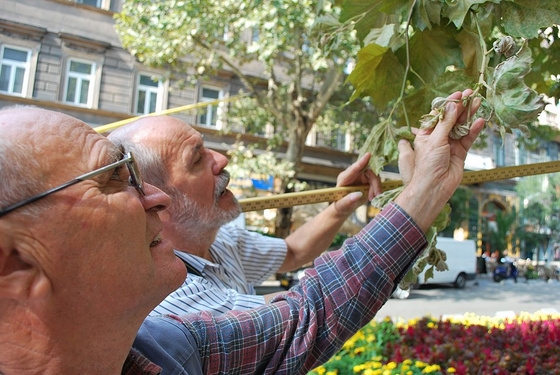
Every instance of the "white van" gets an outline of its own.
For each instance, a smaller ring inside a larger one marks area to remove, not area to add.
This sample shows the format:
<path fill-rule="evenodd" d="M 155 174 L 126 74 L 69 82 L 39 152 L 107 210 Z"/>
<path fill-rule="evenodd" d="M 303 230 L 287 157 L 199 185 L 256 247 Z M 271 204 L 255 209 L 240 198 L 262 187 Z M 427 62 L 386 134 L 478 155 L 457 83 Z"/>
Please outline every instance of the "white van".
<path fill-rule="evenodd" d="M 476 250 L 476 245 L 474 240 L 468 240 L 458 241 L 451 238 L 437 237 L 437 243 L 436 247 L 444 251 L 447 257 L 446 262 L 448 269 L 447 271 L 438 271 L 434 269 L 433 277 L 425 281 L 425 275 L 426 268 L 418 277 L 418 285 L 427 284 L 452 284 L 457 288 L 464 288 L 467 282 L 476 279 L 476 263 L 477 259 Z"/>

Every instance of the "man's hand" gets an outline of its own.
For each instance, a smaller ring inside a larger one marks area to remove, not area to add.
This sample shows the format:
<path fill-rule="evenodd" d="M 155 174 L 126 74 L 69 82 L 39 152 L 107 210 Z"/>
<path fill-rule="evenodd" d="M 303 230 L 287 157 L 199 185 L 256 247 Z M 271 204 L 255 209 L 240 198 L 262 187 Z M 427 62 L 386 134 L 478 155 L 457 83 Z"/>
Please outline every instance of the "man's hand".
<path fill-rule="evenodd" d="M 404 180 L 407 186 L 399 196 L 396 201 L 417 223 L 424 231 L 428 229 L 445 204 L 452 195 L 462 180 L 464 163 L 468 151 L 485 124 L 483 119 L 478 119 L 473 122 L 469 134 L 458 140 L 451 139 L 448 135 L 454 125 L 465 121 L 468 114 L 467 108 L 461 103 L 448 102 L 444 117 L 433 129 L 419 130 L 414 141 L 414 151 L 407 141 L 399 142 L 399 167 Z M 457 92 L 449 96 L 449 99 L 460 99 L 471 94 L 473 90 L 466 90 L 462 93 Z M 479 98 L 474 98 L 470 113 L 474 114 L 479 107 L 481 102 Z"/>
<path fill-rule="evenodd" d="M 371 153 L 366 154 L 338 175 L 337 182 L 337 187 L 370 184 L 367 198 L 360 192 L 352 192 L 329 206 L 286 238 L 287 250 L 286 260 L 277 272 L 284 272 L 296 269 L 314 259 L 329 247 L 344 222 L 352 213 L 359 206 L 376 195 L 381 193 L 381 183 L 379 177 L 375 175 L 368 165 Z"/>
<path fill-rule="evenodd" d="M 335 202 L 335 207 L 338 212 L 347 215 L 351 214 L 357 207 L 374 198 L 374 197 L 382 192 L 380 179 L 368 166 L 371 155 L 368 151 L 359 159 L 338 175 L 336 187 L 339 187 L 357 185 L 364 185 L 369 184 L 369 188 L 367 197 L 358 192 L 352 193 Z"/>

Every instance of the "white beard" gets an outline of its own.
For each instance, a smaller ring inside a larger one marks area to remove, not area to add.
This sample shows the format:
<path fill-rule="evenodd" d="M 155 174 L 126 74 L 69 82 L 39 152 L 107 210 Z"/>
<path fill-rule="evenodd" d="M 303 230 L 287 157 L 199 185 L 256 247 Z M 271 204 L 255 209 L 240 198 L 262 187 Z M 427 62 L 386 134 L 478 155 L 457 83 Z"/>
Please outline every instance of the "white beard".
<path fill-rule="evenodd" d="M 223 171 L 218 177 L 215 188 L 214 205 L 208 210 L 203 209 L 198 202 L 190 198 L 185 194 L 177 189 L 173 188 L 167 193 L 171 196 L 173 209 L 169 211 L 175 228 L 181 231 L 181 235 L 185 238 L 197 238 L 204 235 L 209 232 L 214 232 L 225 224 L 237 218 L 241 213 L 241 207 L 235 199 L 235 206 L 228 210 L 225 210 L 219 207 L 219 200 L 229 181 L 229 172 Z"/>

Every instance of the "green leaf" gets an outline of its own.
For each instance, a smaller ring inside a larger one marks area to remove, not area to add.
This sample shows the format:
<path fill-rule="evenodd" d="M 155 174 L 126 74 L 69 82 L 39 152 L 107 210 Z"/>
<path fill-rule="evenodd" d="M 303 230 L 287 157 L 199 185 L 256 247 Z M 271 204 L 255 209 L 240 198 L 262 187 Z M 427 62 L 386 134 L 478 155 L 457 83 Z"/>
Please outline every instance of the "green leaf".
<path fill-rule="evenodd" d="M 501 4 L 505 32 L 510 35 L 516 37 L 534 38 L 537 37 L 539 29 L 554 25 L 555 24 L 560 24 L 560 5 L 558 0 L 517 0 L 513 1 L 503 1 Z"/>
<path fill-rule="evenodd" d="M 369 96 L 377 107 L 383 108 L 392 100 L 398 97 L 400 91 L 400 87 L 404 74 L 404 69 L 397 58 L 389 48 L 380 46 L 375 44 L 369 44 L 359 51 L 357 57 L 358 57 L 356 66 L 347 79 L 347 82 L 351 83 L 355 90 L 350 100 L 353 100 L 360 96 Z"/>
<path fill-rule="evenodd" d="M 463 22 L 469 10 L 473 5 L 485 3 L 491 1 L 485 0 L 457 0 L 459 1 L 447 2 L 445 3 L 448 4 L 444 7 L 443 14 L 445 17 L 449 18 L 452 23 L 459 29 L 463 24 Z M 490 2 L 498 3 L 501 1 L 499 0 L 495 0 Z"/>
<path fill-rule="evenodd" d="M 431 30 L 417 31 L 410 40 L 410 63 L 412 68 L 421 78 L 423 82 L 431 82 L 444 73 L 447 67 L 452 65 L 461 69 L 464 65 L 461 56 L 461 51 L 460 46 L 455 37 L 457 33 L 452 27 L 446 26 L 444 27 L 437 27 Z"/>
<path fill-rule="evenodd" d="M 527 125 L 537 120 L 537 117 L 544 108 L 544 102 L 542 97 L 535 91 L 525 85 L 523 78 L 530 71 L 532 62 L 530 50 L 526 43 L 518 53 L 499 64 L 494 71 L 490 82 L 491 90 L 488 90 L 487 99 L 490 105 L 494 110 L 496 115 L 499 120 L 500 132 L 508 131 L 514 128 L 519 129 L 523 129 L 522 125 Z"/>
<path fill-rule="evenodd" d="M 414 127 L 418 127 L 421 116 L 430 112 L 432 100 L 437 97 L 446 97 L 450 94 L 456 91 L 461 91 L 467 88 L 472 88 L 475 82 L 473 78 L 468 76 L 463 70 L 446 72 L 433 82 L 424 86 L 404 99 L 410 124 Z M 404 117 L 403 116 L 401 107 L 400 118 Z"/>
<path fill-rule="evenodd" d="M 415 10 L 413 14 L 412 24 L 420 30 L 431 29 L 432 24 L 439 25 L 441 20 L 441 11 L 443 6 L 442 2 L 438 1 L 428 0 L 421 0 L 416 3 Z"/>
<path fill-rule="evenodd" d="M 372 154 L 369 165 L 375 174 L 379 175 L 385 165 L 398 158 L 398 148 L 397 144 L 398 140 L 393 132 L 394 130 L 394 124 L 390 119 L 386 119 L 373 127 L 360 152 L 362 154 L 368 151 Z"/>
<path fill-rule="evenodd" d="M 445 229 L 448 225 L 450 221 L 451 209 L 451 207 L 449 203 L 447 203 L 442 210 L 438 215 L 432 225 L 432 227 L 434 227 L 437 232 L 439 232 Z"/>
<path fill-rule="evenodd" d="M 340 20 L 343 23 L 352 20 L 356 21 L 355 29 L 359 40 L 364 40 L 372 29 L 383 27 L 386 23 L 395 23 L 400 22 L 396 9 L 407 9 L 404 5 L 408 4 L 410 0 L 347 0 L 343 2 Z"/>
<path fill-rule="evenodd" d="M 424 274 L 424 282 L 426 282 L 430 279 L 434 277 L 434 267 L 433 265 L 426 269 L 426 270 Z"/>
<path fill-rule="evenodd" d="M 380 28 L 376 28 L 371 30 L 369 34 L 365 37 L 364 42 L 365 45 L 372 44 L 376 44 L 382 47 L 391 47 L 398 33 L 397 25 L 393 24 L 387 24 Z"/>
<path fill-rule="evenodd" d="M 462 52 L 462 59 L 464 63 L 465 67 L 465 71 L 469 76 L 474 77 L 478 77 L 479 71 L 482 61 L 482 51 L 478 35 L 464 29 L 457 35 L 457 41 L 460 43 L 460 47 Z"/>

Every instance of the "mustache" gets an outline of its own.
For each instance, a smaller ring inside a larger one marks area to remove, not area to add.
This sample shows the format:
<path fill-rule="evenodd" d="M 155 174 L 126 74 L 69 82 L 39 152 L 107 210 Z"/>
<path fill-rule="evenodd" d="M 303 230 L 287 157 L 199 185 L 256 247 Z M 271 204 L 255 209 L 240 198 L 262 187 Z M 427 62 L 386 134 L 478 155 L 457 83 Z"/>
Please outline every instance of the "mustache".
<path fill-rule="evenodd" d="M 228 171 L 224 170 L 222 170 L 218 176 L 216 181 L 215 188 L 215 202 L 217 202 L 225 189 L 226 189 L 230 181 L 230 175 Z"/>

